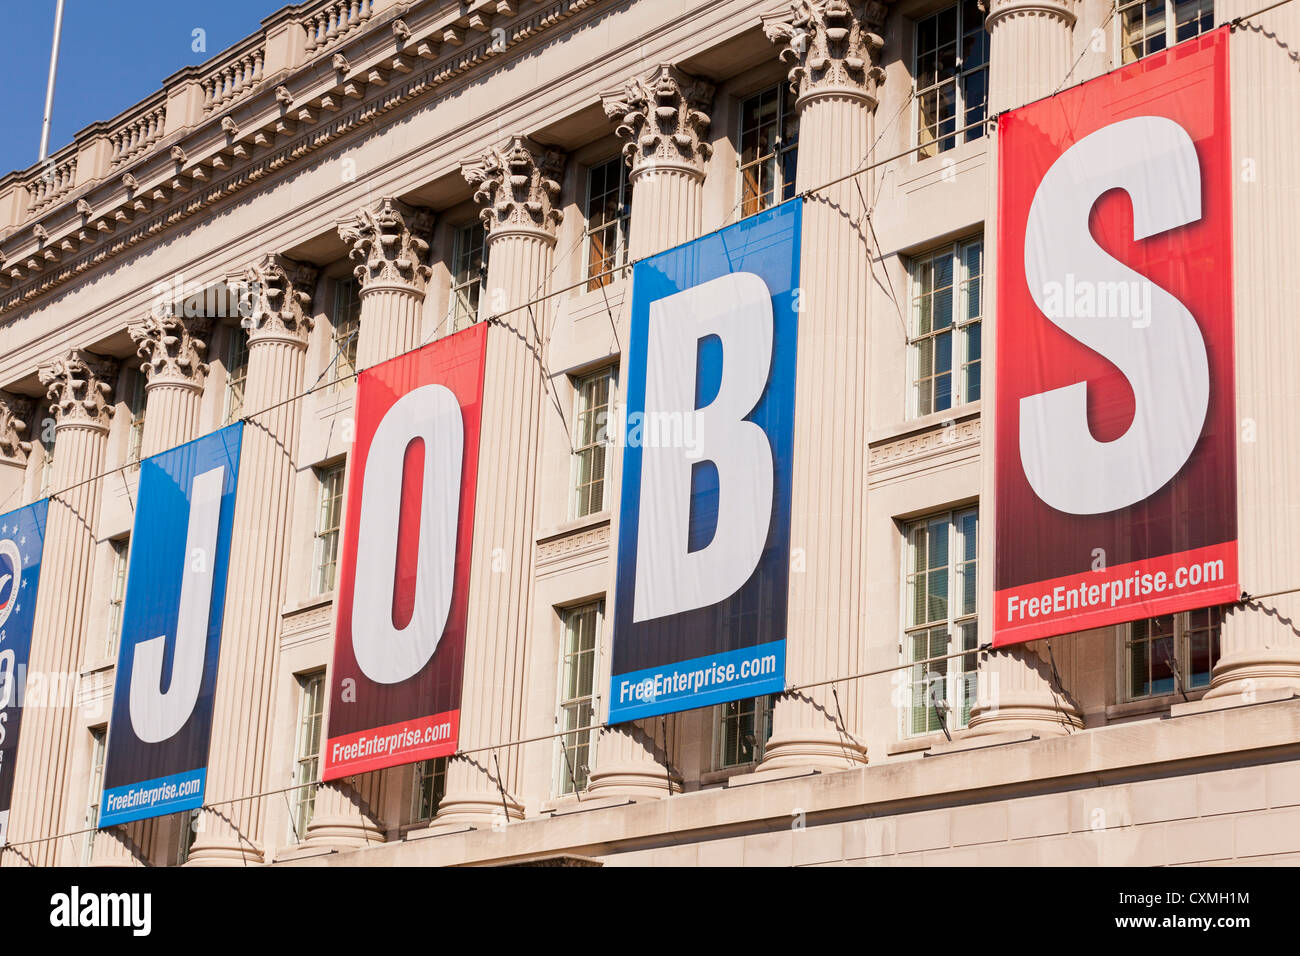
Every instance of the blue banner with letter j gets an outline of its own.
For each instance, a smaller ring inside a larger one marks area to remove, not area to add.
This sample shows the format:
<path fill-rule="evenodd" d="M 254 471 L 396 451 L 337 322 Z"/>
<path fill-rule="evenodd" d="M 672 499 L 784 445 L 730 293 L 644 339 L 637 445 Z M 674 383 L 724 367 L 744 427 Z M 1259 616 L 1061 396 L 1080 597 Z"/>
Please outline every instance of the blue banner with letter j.
<path fill-rule="evenodd" d="M 101 827 L 197 808 L 203 804 L 243 424 L 237 423 L 141 462 L 136 518 L 131 542 L 120 646 L 105 762 L 99 823 Z"/>

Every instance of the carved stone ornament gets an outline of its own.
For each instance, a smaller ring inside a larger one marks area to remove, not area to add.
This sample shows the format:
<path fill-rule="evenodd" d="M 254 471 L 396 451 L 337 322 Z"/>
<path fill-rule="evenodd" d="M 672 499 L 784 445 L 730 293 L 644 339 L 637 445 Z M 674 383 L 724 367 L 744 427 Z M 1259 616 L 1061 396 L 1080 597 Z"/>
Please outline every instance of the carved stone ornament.
<path fill-rule="evenodd" d="M 250 346 L 261 340 L 271 339 L 288 340 L 305 347 L 314 322 L 310 309 L 317 272 L 316 268 L 276 254 L 268 254 L 234 280 L 240 286 L 239 308 L 243 325 L 249 334 Z"/>
<path fill-rule="evenodd" d="M 145 319 L 128 327 L 128 333 L 137 346 L 137 354 L 145 361 L 140 365 L 149 385 L 163 383 L 179 385 L 200 389 L 209 368 L 202 360 L 207 347 L 206 338 L 211 326 L 210 318 L 183 318 L 172 315 L 159 317 L 151 312 Z"/>
<path fill-rule="evenodd" d="M 766 37 L 780 46 L 780 59 L 793 64 L 788 76 L 791 86 L 801 99 L 824 93 L 845 93 L 861 95 L 875 101 L 877 86 L 885 75 L 876 60 L 883 45 L 882 31 L 886 13 L 884 5 L 876 0 L 857 2 L 851 0 L 795 0 L 788 13 L 766 15 L 762 18 Z"/>
<path fill-rule="evenodd" d="M 118 361 L 79 350 L 71 350 L 63 356 L 38 368 L 38 380 L 46 388 L 50 411 L 55 415 L 56 427 L 79 425 L 107 430 L 114 411 L 110 398 L 112 391 L 111 383 L 118 371 Z"/>
<path fill-rule="evenodd" d="M 395 199 L 386 198 L 369 208 L 363 208 L 357 215 L 338 223 L 339 236 L 350 246 L 349 256 L 356 264 L 353 271 L 363 292 L 372 287 L 405 286 L 416 292 L 423 292 L 431 272 L 428 262 L 430 245 L 427 239 L 433 228 L 433 216 L 431 212 L 413 207 Z"/>
<path fill-rule="evenodd" d="M 559 152 L 538 146 L 520 135 L 515 135 L 504 148 L 490 148 L 476 161 L 462 163 L 462 173 L 475 191 L 473 199 L 481 205 L 480 216 L 489 232 L 507 229 L 529 229 L 553 234 L 563 214 L 554 206 L 560 192 L 560 183 L 565 157 Z"/>
<path fill-rule="evenodd" d="M 623 151 L 633 172 L 657 166 L 687 167 L 702 173 L 712 153 L 712 147 L 705 140 L 710 124 L 707 113 L 712 103 L 714 88 L 711 84 L 688 75 L 668 64 L 661 64 L 649 77 L 632 79 L 621 91 L 601 95 L 606 116 L 618 123 L 616 134 L 626 140 Z"/>
<path fill-rule="evenodd" d="M 28 398 L 0 391 L 0 457 L 21 463 L 25 462 L 32 443 L 23 438 L 29 432 L 29 427 L 35 408 L 35 402 Z"/>

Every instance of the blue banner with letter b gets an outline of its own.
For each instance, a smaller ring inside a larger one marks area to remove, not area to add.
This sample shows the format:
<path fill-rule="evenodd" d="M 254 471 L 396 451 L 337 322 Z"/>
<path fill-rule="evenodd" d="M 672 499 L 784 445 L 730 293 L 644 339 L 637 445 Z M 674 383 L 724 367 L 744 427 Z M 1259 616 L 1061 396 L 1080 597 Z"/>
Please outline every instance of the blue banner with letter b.
<path fill-rule="evenodd" d="M 634 268 L 614 612 L 609 723 L 616 723 L 784 690 L 795 384 L 799 300 L 798 283 L 802 203 L 796 199 L 637 263 Z"/>

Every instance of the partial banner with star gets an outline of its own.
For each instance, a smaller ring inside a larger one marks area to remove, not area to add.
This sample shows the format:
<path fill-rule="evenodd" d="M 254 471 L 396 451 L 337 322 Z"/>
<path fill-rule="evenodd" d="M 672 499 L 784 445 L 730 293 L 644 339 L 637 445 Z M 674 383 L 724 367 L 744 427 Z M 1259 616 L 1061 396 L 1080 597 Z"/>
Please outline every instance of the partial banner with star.
<path fill-rule="evenodd" d="M 42 499 L 30 505 L 0 517 L 0 847 L 6 844 L 28 663 L 40 575 L 42 554 L 49 499 Z"/>

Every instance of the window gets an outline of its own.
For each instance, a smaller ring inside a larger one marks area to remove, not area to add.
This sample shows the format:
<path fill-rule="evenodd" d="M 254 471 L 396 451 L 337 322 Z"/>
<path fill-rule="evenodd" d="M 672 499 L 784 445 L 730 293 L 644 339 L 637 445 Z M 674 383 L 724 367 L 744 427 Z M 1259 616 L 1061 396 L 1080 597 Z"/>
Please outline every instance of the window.
<path fill-rule="evenodd" d="M 1211 30 L 1214 25 L 1214 0 L 1134 0 L 1119 3 L 1117 21 L 1120 38 L 1121 63 L 1130 63 Z"/>
<path fill-rule="evenodd" d="M 100 727 L 90 729 L 92 741 L 91 770 L 85 824 L 87 831 L 84 835 L 81 864 L 88 867 L 92 861 L 99 817 L 105 756 L 106 728 Z"/>
<path fill-rule="evenodd" d="M 722 769 L 755 763 L 761 760 L 764 748 L 772 732 L 772 712 L 774 696 L 766 695 L 759 697 L 725 703 L 715 707 L 715 768 Z"/>
<path fill-rule="evenodd" d="M 628 226 L 630 217 L 631 191 L 627 179 L 627 164 L 621 155 L 590 168 L 588 174 L 586 210 L 587 262 L 588 290 L 594 290 L 613 282 L 613 276 L 603 274 L 627 261 Z"/>
<path fill-rule="evenodd" d="M 312 784 L 319 778 L 319 763 L 323 710 L 325 676 L 323 671 L 298 676 L 299 690 L 299 711 L 295 754 L 294 783 L 299 788 L 291 792 L 291 840 L 296 843 L 303 840 L 314 809 L 316 789 Z"/>
<path fill-rule="evenodd" d="M 1124 700 L 1134 700 L 1190 691 L 1208 687 L 1220 653 L 1221 607 L 1212 607 L 1136 621 L 1128 626 L 1124 639 L 1125 680 L 1123 690 Z"/>
<path fill-rule="evenodd" d="M 353 383 L 355 379 L 357 350 L 360 322 L 360 311 L 359 284 L 355 278 L 348 277 L 336 280 L 330 357 L 329 380 L 339 390 Z"/>
<path fill-rule="evenodd" d="M 910 416 L 917 417 L 979 400 L 981 391 L 982 239 L 973 239 L 910 261 L 912 324 L 910 343 Z"/>
<path fill-rule="evenodd" d="M 129 558 L 129 538 L 125 538 L 110 540 L 113 554 L 109 604 L 109 623 L 105 647 L 105 657 L 110 660 L 115 658 L 122 625 Z"/>
<path fill-rule="evenodd" d="M 138 471 L 141 455 L 146 403 L 145 375 L 137 369 L 131 368 L 124 373 L 124 396 L 129 415 L 129 426 L 126 459 L 127 471 Z"/>
<path fill-rule="evenodd" d="M 965 650 L 973 652 L 965 657 L 925 664 L 917 663 L 910 669 L 904 734 L 919 735 L 967 726 L 975 696 L 978 640 L 976 614 L 977 514 L 976 508 L 932 516 L 909 524 L 905 530 L 905 624 L 903 642 L 906 662 L 918 662 Z"/>
<path fill-rule="evenodd" d="M 954 148 L 959 143 L 979 138 L 984 134 L 982 125 L 969 129 L 959 138 L 957 130 L 985 119 L 989 41 L 979 0 L 963 1 L 918 21 L 916 25 L 914 76 L 916 104 L 918 158 L 926 158 Z"/>
<path fill-rule="evenodd" d="M 798 136 L 798 115 L 795 106 L 795 94 L 785 82 L 742 100 L 740 115 L 740 172 L 742 217 L 747 217 L 795 196 Z"/>
<path fill-rule="evenodd" d="M 453 246 L 452 291 L 452 313 L 451 332 L 458 331 L 479 321 L 481 290 L 486 274 L 487 252 L 485 242 L 485 231 L 482 222 L 475 222 L 456 229 Z"/>
<path fill-rule="evenodd" d="M 603 611 L 603 602 L 595 602 L 563 611 L 564 629 L 558 711 L 560 730 L 571 731 L 559 739 L 556 774 L 559 794 L 564 795 L 585 789 L 594 755 L 596 729 L 582 730 L 595 724 L 594 691 L 597 640 Z"/>
<path fill-rule="evenodd" d="M 346 462 L 318 470 L 320 485 L 319 507 L 316 525 L 314 567 L 312 585 L 312 594 L 324 594 L 334 590 L 337 567 Z"/>
<path fill-rule="evenodd" d="M 605 487 L 608 463 L 608 442 L 607 429 L 614 375 L 613 368 L 606 368 L 576 380 L 574 384 L 576 403 L 573 461 L 573 481 L 574 493 L 572 513 L 576 519 L 599 512 L 605 508 Z"/>
<path fill-rule="evenodd" d="M 224 403 L 224 422 L 228 424 L 234 421 L 242 415 L 243 411 L 248 369 L 247 335 L 241 326 L 226 326 L 226 349 L 224 362 L 227 376 Z"/>
<path fill-rule="evenodd" d="M 414 767 L 411 813 L 411 822 L 416 823 L 424 823 L 432 820 L 445 793 L 448 758 L 444 757 L 419 761 Z"/>

